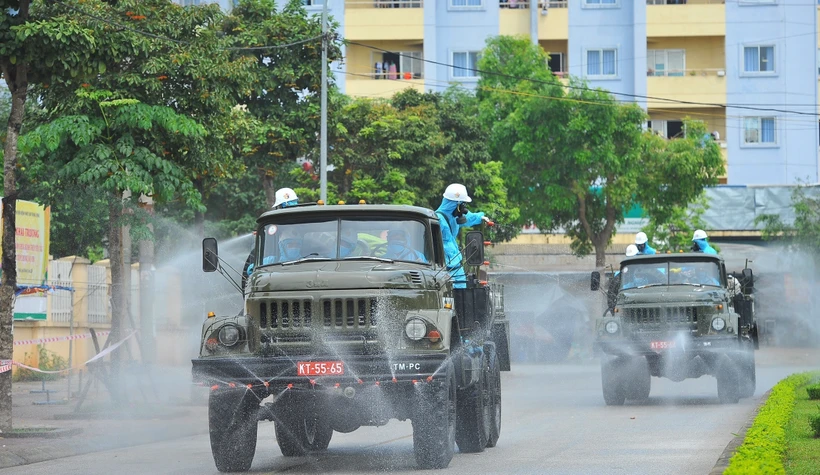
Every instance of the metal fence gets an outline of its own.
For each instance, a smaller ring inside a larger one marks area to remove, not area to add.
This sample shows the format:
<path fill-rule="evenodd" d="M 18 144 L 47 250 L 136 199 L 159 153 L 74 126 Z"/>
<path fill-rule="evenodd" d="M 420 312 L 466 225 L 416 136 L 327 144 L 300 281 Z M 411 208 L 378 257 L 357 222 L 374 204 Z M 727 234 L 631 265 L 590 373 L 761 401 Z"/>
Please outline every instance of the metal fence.
<path fill-rule="evenodd" d="M 108 299 L 107 270 L 105 267 L 92 265 L 88 267 L 88 286 L 87 290 L 88 308 L 88 323 L 108 323 L 108 309 L 109 303 Z"/>
<path fill-rule="evenodd" d="M 71 319 L 72 308 L 73 304 L 72 291 L 66 290 L 54 290 L 51 294 L 51 317 L 53 322 L 69 322 Z M 73 263 L 69 261 L 51 261 L 48 268 L 49 282 L 54 286 L 72 287 L 71 274 Z"/>

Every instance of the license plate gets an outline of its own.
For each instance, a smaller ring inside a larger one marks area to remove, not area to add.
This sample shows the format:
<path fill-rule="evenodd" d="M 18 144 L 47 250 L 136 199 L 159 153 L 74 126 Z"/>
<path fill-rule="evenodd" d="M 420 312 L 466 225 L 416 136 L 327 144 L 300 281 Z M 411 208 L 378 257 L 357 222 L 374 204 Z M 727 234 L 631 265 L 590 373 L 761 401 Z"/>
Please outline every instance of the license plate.
<path fill-rule="evenodd" d="M 654 350 L 665 349 L 675 348 L 675 342 L 673 341 L 652 341 L 650 344 L 650 348 Z"/>
<path fill-rule="evenodd" d="M 344 375 L 344 363 L 339 361 L 318 361 L 316 362 L 297 362 L 297 372 L 298 376 L 313 376 L 336 375 Z"/>

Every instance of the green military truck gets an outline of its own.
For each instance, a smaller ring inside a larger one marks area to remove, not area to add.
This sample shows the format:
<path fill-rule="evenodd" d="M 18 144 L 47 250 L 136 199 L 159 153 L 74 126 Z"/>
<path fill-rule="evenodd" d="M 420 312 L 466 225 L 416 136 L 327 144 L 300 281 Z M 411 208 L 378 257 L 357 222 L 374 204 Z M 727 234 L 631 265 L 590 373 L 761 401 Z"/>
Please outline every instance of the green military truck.
<path fill-rule="evenodd" d="M 421 468 L 445 468 L 450 464 L 456 443 L 462 452 L 480 452 L 496 445 L 501 429 L 501 370 L 509 368 L 509 335 L 503 307 L 503 287 L 486 282 L 483 233 L 476 231 L 466 234 L 463 252 L 468 279 L 467 288 L 454 288 L 447 270 L 439 220 L 433 211 L 420 207 L 368 204 L 327 206 L 310 204 L 266 212 L 258 219 L 252 272 L 248 280 L 243 311 L 237 316 L 209 316 L 203 324 L 200 356 L 192 361 L 194 382 L 210 385 L 209 412 L 210 441 L 215 464 L 220 471 L 248 471 L 255 453 L 258 420 L 273 420 L 279 448 L 284 456 L 297 456 L 326 449 L 334 432 L 348 433 L 362 426 L 382 426 L 391 419 L 412 420 L 415 459 Z M 207 237 L 203 242 L 203 271 L 225 273 L 226 264 L 219 258 L 216 240 Z"/>
<path fill-rule="evenodd" d="M 723 403 L 736 403 L 739 399 L 753 396 L 756 378 L 754 350 L 758 348 L 757 327 L 754 315 L 753 276 L 751 268 L 735 274 L 727 273 L 724 262 L 719 256 L 700 253 L 641 255 L 622 260 L 619 272 L 610 278 L 607 294 L 608 309 L 596 322 L 596 347 L 603 352 L 601 367 L 603 396 L 607 405 L 622 405 L 627 400 L 645 401 L 650 394 L 652 376 L 663 377 L 676 381 L 710 375 L 716 377 L 719 400 Z M 600 290 L 601 273 L 592 272 L 591 290 Z"/>

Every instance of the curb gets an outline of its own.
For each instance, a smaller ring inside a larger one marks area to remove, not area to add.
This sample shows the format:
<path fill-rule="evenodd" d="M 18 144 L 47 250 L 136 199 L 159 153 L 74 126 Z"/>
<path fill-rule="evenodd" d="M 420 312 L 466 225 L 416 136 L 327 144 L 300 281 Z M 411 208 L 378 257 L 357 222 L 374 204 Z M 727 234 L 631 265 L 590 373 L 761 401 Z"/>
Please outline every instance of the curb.
<path fill-rule="evenodd" d="M 31 438 L 43 438 L 52 439 L 80 434 L 83 430 L 82 428 L 55 428 L 52 430 L 46 430 L 36 431 L 36 429 L 49 429 L 47 428 L 32 428 L 31 432 L 15 432 L 3 433 L 0 438 L 10 439 Z"/>
<path fill-rule="evenodd" d="M 158 412 L 143 411 L 127 412 L 106 412 L 102 411 L 56 414 L 52 417 L 56 420 L 98 420 L 102 419 L 139 420 L 164 419 L 176 419 L 189 415 L 191 411 L 183 410 L 178 411 Z"/>
<path fill-rule="evenodd" d="M 763 405 L 764 405 L 770 396 L 771 390 L 768 390 L 763 396 L 760 402 L 752 414 L 738 433 L 727 445 L 715 464 L 709 475 L 722 475 L 725 470 L 728 466 L 731 458 L 734 454 L 736 450 L 744 441 L 746 433 L 753 423 Z"/>

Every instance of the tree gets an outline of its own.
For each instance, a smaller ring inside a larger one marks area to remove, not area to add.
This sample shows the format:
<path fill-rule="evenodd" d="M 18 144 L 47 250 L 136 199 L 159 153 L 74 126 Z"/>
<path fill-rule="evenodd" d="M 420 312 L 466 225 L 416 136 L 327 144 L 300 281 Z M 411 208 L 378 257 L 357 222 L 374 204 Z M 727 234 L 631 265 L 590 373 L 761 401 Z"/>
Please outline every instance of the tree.
<path fill-rule="evenodd" d="M 59 10 L 57 5 L 45 2 L 32 4 L 31 0 L 4 0 L 0 5 L 0 71 L 8 87 L 11 98 L 3 154 L 4 173 L 2 210 L 3 226 L 2 265 L 2 284 L 0 288 L 0 360 L 12 360 L 12 348 L 13 299 L 17 284 L 15 231 L 16 227 L 16 201 L 19 195 L 17 184 L 18 139 L 22 128 L 30 84 L 48 82 L 50 78 L 62 75 L 76 77 L 90 73 L 99 65 L 92 54 L 95 36 L 94 31 L 74 17 Z M 0 431 L 8 431 L 12 429 L 11 410 L 11 372 L 0 373 Z"/>
<path fill-rule="evenodd" d="M 706 185 L 715 183 L 723 168 L 719 150 L 713 140 L 703 140 L 702 125 L 690 121 L 686 139 L 666 142 L 642 130 L 647 114 L 636 104 L 620 104 L 606 91 L 590 89 L 583 81 L 572 78 L 565 87 L 545 67 L 547 56 L 539 46 L 533 45 L 526 39 L 501 36 L 489 39 L 479 64 L 481 75 L 478 86 L 482 121 L 489 130 L 490 150 L 504 162 L 504 177 L 510 190 L 510 199 L 521 207 L 521 224 L 531 223 L 546 231 L 564 230 L 571 239 L 574 254 L 583 255 L 595 250 L 597 267 L 605 266 L 605 252 L 617 224 L 623 221 L 625 211 L 639 202 L 650 215 L 666 213 L 675 206 L 684 206 L 697 197 Z M 672 164 L 682 167 L 686 176 L 679 176 Z M 679 188 L 676 177 L 684 181 Z"/>
<path fill-rule="evenodd" d="M 756 218 L 755 224 L 762 225 L 762 236 L 765 240 L 782 242 L 796 250 L 800 251 L 815 261 L 815 268 L 820 268 L 820 221 L 820 200 L 815 191 L 815 187 L 802 184 L 794 188 L 792 195 L 792 206 L 794 214 L 794 220 L 790 222 L 784 220 L 780 215 L 770 214 L 761 215 Z"/>
<path fill-rule="evenodd" d="M 687 207 L 680 206 L 674 207 L 660 219 L 655 215 L 649 217 L 649 223 L 642 229 L 647 235 L 650 242 L 660 246 L 659 250 L 666 250 L 675 252 L 692 250 L 692 237 L 696 229 L 702 229 L 706 228 L 702 215 L 709 207 L 706 195 L 702 194 Z M 717 244 L 709 243 L 712 247 L 719 251 Z"/>

